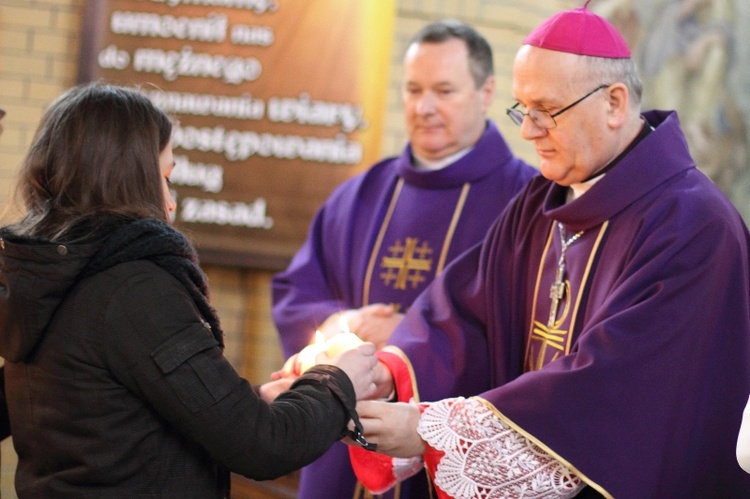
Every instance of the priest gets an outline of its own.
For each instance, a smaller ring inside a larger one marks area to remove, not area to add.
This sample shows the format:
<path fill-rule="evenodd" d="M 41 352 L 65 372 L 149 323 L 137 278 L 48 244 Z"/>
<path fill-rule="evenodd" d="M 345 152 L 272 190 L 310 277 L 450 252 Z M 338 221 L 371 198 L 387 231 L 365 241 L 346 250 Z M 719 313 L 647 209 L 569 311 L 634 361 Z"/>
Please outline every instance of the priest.
<path fill-rule="evenodd" d="M 381 345 L 416 297 L 450 261 L 481 241 L 494 219 L 537 171 L 514 155 L 487 112 L 494 98 L 495 83 L 492 50 L 486 39 L 470 25 L 456 20 L 440 20 L 425 25 L 408 43 L 403 62 L 402 104 L 409 142 L 398 157 L 387 158 L 338 187 L 316 214 L 307 240 L 286 270 L 273 277 L 273 315 L 285 355 L 294 363 L 294 355 L 309 344 L 317 328 L 326 336 L 349 329 L 365 340 Z M 354 479 L 346 446 L 339 444 L 301 472 L 299 499 L 359 498 L 364 492 Z M 423 475 L 405 482 L 387 496 L 402 499 L 420 499 L 427 494 L 427 482 Z"/>
<path fill-rule="evenodd" d="M 371 401 L 358 404 L 368 441 L 378 443 L 378 451 L 399 458 L 385 462 L 380 455 L 351 446 L 354 467 L 364 484 L 379 491 L 393 484 L 422 457 L 441 497 L 750 497 L 750 478 L 738 465 L 734 452 L 743 409 L 750 390 L 750 264 L 748 231 L 732 203 L 695 166 L 675 111 L 640 111 L 641 86 L 629 47 L 615 27 L 583 6 L 551 17 L 526 37 L 512 66 L 514 102 L 507 113 L 537 150 L 542 176 L 532 180 L 496 222 L 481 245 L 456 260 L 417 299 L 380 355 L 384 372 L 381 394 L 396 392 L 398 403 Z"/>

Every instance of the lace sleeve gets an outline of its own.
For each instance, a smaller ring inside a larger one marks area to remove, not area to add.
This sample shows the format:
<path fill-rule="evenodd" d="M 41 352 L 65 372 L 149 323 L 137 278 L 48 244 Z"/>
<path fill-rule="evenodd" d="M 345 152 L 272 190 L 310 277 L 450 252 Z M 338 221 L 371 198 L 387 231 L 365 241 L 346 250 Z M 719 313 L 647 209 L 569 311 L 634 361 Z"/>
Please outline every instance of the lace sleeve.
<path fill-rule="evenodd" d="M 513 497 L 536 498 L 567 498 L 575 496 L 584 486 L 580 479 L 566 467 L 529 440 L 512 429 L 497 417 L 491 409 L 477 399 L 455 398 L 429 404 L 423 411 L 417 431 L 430 447 L 442 452 L 434 477 L 435 484 L 451 498 L 490 498 Z"/>

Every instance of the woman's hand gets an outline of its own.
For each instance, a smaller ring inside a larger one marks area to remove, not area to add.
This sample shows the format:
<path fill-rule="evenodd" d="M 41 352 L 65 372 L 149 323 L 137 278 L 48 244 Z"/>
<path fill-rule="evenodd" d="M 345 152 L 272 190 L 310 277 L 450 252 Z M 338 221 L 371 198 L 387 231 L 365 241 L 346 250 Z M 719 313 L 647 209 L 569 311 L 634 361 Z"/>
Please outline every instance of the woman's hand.
<path fill-rule="evenodd" d="M 316 363 L 335 365 L 346 373 L 353 385 L 358 400 L 361 400 L 374 397 L 377 393 L 376 378 L 376 371 L 375 369 L 378 364 L 378 360 L 375 354 L 375 345 L 371 343 L 362 343 L 345 350 L 333 357 L 330 357 L 324 352 L 319 353 L 316 358 Z"/>

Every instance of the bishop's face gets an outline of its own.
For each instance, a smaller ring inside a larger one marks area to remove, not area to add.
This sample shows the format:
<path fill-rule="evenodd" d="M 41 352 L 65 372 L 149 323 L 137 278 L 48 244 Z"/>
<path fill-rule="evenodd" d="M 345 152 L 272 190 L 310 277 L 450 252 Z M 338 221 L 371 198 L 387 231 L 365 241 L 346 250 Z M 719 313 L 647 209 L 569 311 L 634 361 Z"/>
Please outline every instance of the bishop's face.
<path fill-rule="evenodd" d="M 556 127 L 548 129 L 538 127 L 530 117 L 525 117 L 521 129 L 522 138 L 533 142 L 540 160 L 540 170 L 543 176 L 564 186 L 582 182 L 604 167 L 615 155 L 612 130 L 608 127 L 607 116 L 608 111 L 607 90 L 602 88 L 555 118 Z M 600 85 L 608 83 L 593 80 L 587 77 L 584 61 L 580 56 L 524 45 L 517 54 L 513 68 L 513 95 L 524 110 L 534 109 L 545 110 L 552 114 L 563 109 Z"/>
<path fill-rule="evenodd" d="M 484 131 L 486 114 L 494 93 L 494 77 L 490 76 L 478 89 L 469 69 L 469 54 L 465 42 L 459 39 L 451 39 L 445 42 L 413 44 L 407 51 L 404 62 L 404 81 L 402 95 L 406 125 L 412 148 L 417 155 L 430 160 L 439 160 L 475 144 Z"/>

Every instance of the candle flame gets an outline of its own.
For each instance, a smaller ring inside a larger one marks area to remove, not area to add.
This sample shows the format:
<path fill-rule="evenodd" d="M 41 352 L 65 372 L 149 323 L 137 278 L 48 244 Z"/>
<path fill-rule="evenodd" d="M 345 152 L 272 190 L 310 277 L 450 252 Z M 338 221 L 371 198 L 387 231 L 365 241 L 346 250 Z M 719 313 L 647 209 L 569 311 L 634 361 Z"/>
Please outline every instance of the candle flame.
<path fill-rule="evenodd" d="M 352 332 L 349 327 L 348 322 L 344 314 L 340 314 L 339 319 L 339 327 L 342 332 L 351 334 Z"/>

